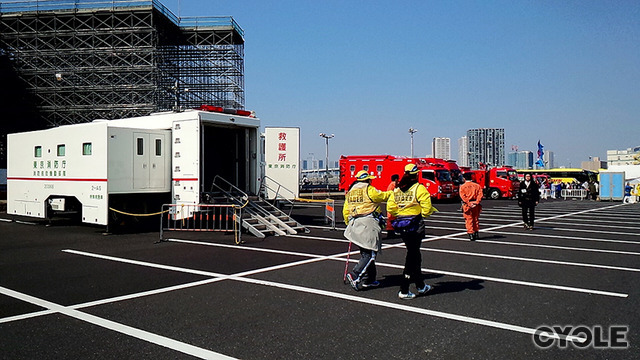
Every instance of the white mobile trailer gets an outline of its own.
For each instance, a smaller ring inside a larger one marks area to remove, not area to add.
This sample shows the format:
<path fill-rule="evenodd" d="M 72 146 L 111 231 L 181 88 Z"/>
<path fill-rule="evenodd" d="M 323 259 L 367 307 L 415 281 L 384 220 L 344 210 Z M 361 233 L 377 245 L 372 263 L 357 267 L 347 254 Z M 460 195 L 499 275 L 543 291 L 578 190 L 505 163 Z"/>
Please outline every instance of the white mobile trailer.
<path fill-rule="evenodd" d="M 199 204 L 203 193 L 209 190 L 217 174 L 247 193 L 257 193 L 259 169 L 258 154 L 258 141 L 259 119 L 232 114 L 190 110 L 178 113 L 161 113 L 148 116 L 108 121 L 98 120 L 91 123 L 67 125 L 49 129 L 8 135 L 7 214 L 45 218 L 60 212 L 79 212 L 83 222 L 102 225 L 109 225 L 109 208 L 133 214 L 158 212 L 162 203 L 185 204 Z"/>

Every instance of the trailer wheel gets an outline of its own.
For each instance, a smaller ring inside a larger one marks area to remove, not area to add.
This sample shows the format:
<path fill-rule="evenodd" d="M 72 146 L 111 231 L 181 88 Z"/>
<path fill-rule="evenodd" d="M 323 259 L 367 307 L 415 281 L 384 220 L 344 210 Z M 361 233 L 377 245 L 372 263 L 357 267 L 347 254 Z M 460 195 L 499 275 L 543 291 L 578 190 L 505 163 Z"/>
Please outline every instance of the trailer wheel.
<path fill-rule="evenodd" d="M 489 192 L 489 197 L 494 200 L 499 199 L 501 196 L 501 194 L 499 190 L 497 189 L 491 189 Z"/>

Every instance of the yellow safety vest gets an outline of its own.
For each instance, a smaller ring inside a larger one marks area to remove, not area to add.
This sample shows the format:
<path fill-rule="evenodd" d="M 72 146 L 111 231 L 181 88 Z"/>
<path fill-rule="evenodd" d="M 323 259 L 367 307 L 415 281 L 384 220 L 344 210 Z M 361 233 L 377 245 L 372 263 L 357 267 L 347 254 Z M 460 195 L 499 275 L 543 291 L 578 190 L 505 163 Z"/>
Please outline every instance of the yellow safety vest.
<path fill-rule="evenodd" d="M 418 183 L 416 183 L 409 188 L 405 193 L 399 188 L 394 189 L 393 195 L 392 195 L 387 204 L 387 211 L 394 216 L 407 216 L 422 215 L 424 218 L 439 210 L 432 206 L 430 195 L 426 187 Z"/>
<path fill-rule="evenodd" d="M 349 215 L 352 217 L 366 215 L 372 213 L 378 209 L 378 204 L 374 202 L 368 194 L 368 190 L 369 184 L 365 182 L 357 183 L 349 190 L 346 196 L 346 202 L 348 205 Z"/>
<path fill-rule="evenodd" d="M 394 189 L 393 198 L 394 196 L 394 201 L 400 211 L 407 209 L 411 207 L 417 207 L 419 210 L 420 206 L 416 195 L 417 193 L 418 183 L 415 183 L 407 192 L 403 192 L 398 188 Z M 417 215 L 416 213 L 411 215 Z M 418 214 L 420 213 L 418 210 Z"/>

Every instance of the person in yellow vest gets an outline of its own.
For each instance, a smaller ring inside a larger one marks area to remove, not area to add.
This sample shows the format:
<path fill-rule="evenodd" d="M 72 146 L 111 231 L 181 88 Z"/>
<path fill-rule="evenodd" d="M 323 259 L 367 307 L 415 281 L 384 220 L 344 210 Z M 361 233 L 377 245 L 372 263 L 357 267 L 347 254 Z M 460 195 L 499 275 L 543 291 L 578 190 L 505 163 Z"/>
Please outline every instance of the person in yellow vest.
<path fill-rule="evenodd" d="M 347 226 L 344 235 L 347 239 L 359 247 L 361 257 L 358 263 L 346 276 L 352 288 L 357 291 L 363 288 L 378 287 L 379 283 L 376 279 L 376 273 L 375 259 L 381 248 L 380 234 L 381 230 L 381 216 L 379 203 L 387 201 L 392 192 L 382 192 L 370 185 L 370 179 L 376 178 L 365 170 L 361 170 L 356 175 L 356 180 L 351 186 L 346 195 L 343 210 L 343 217 Z"/>
<path fill-rule="evenodd" d="M 480 203 L 483 196 L 483 192 L 480 185 L 472 181 L 472 173 L 464 173 L 465 183 L 460 186 L 459 193 L 462 203 L 463 216 L 465 220 L 465 225 L 470 241 L 474 241 L 479 239 L 479 217 L 482 207 Z"/>
<path fill-rule="evenodd" d="M 403 273 L 403 278 L 398 295 L 400 299 L 413 299 L 417 295 L 409 291 L 410 283 L 414 283 L 420 296 L 432 289 L 430 285 L 424 283 L 421 270 L 422 259 L 420 249 L 421 244 L 425 234 L 424 220 L 437 210 L 431 203 L 430 194 L 426 187 L 418 182 L 419 168 L 414 164 L 407 164 L 405 168 L 405 173 L 387 203 L 387 211 L 396 218 L 393 222 L 394 230 L 400 235 L 407 249 Z"/>

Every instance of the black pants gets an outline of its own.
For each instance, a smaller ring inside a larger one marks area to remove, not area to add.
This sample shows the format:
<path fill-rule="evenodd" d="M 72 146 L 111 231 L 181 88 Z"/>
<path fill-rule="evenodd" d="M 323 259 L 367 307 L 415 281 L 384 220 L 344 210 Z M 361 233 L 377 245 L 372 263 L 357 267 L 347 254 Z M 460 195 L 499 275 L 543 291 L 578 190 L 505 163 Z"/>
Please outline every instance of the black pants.
<path fill-rule="evenodd" d="M 535 215 L 535 205 L 523 204 L 522 207 L 522 218 L 525 225 L 529 225 L 529 226 L 533 227 L 534 223 Z"/>
<path fill-rule="evenodd" d="M 406 254 L 405 262 L 400 290 L 404 294 L 408 293 L 410 284 L 415 283 L 416 287 L 420 288 L 424 287 L 424 283 L 421 270 L 421 266 L 422 260 L 420 248 L 424 235 L 424 231 L 419 232 L 405 233 L 401 235 L 407 251 Z"/>

